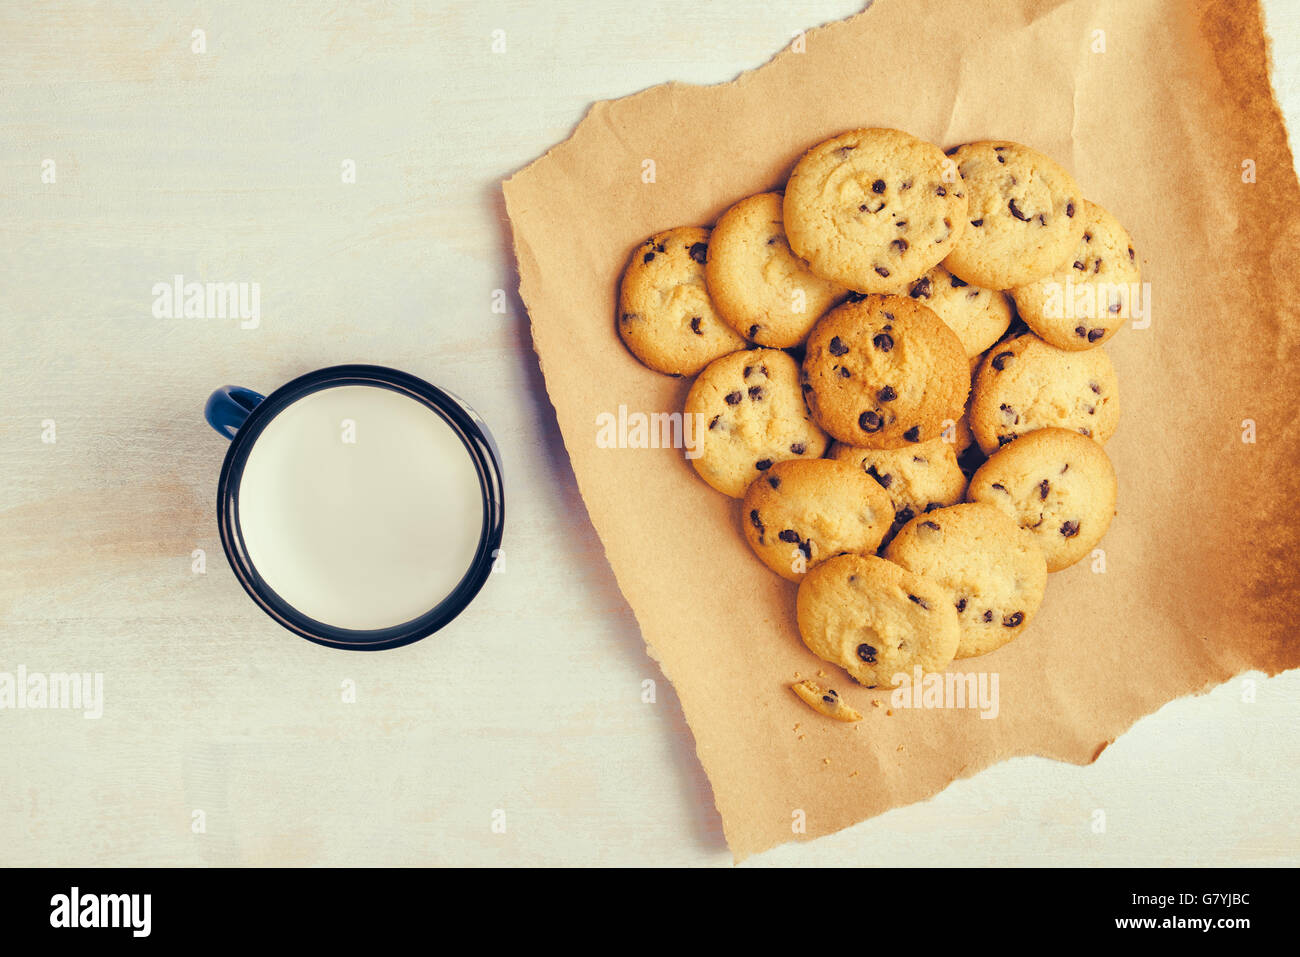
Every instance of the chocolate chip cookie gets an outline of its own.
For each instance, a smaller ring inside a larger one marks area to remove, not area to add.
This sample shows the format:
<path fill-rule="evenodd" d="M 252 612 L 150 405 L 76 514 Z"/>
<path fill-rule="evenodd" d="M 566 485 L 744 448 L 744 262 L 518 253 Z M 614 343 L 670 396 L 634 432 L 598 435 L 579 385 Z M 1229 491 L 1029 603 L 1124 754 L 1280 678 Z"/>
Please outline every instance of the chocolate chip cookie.
<path fill-rule="evenodd" d="M 1115 511 L 1117 488 L 1115 471 L 1102 446 L 1075 432 L 1057 428 L 1044 428 L 1022 436 L 993 454 L 972 478 L 967 496 L 973 501 L 988 503 L 1009 515 L 1033 535 L 1046 558 L 1048 571 L 1060 571 L 1088 555 L 1106 533 Z"/>
<path fill-rule="evenodd" d="M 792 357 L 778 350 L 760 349 L 733 353 L 711 362 L 694 381 L 685 402 L 686 415 L 702 414 L 704 425 L 692 463 L 700 475 L 710 486 L 731 497 L 741 498 L 751 482 L 778 462 L 795 458 L 820 459 L 830 440 L 811 418 L 801 396 L 798 365 Z"/>
<path fill-rule="evenodd" d="M 765 193 L 747 198 L 729 209 L 717 222 L 710 240 L 705 274 L 710 295 L 720 317 L 746 339 L 769 348 L 790 348 L 802 344 L 818 319 L 847 294 L 848 289 L 813 274 L 806 263 L 790 250 L 783 224 L 781 193 Z"/>
<path fill-rule="evenodd" d="M 1104 444 L 1114 433 L 1120 414 L 1117 377 L 1110 359 L 1103 348 L 1074 353 L 1056 348 L 1030 332 L 1005 341 L 990 349 L 975 377 L 969 411 L 970 427 L 980 447 L 987 455 L 1018 436 L 1045 427 L 1067 428 Z"/>
<path fill-rule="evenodd" d="M 836 442 L 831 448 L 831 459 L 850 464 L 876 482 L 888 497 L 892 510 L 892 523 L 885 540 L 915 516 L 963 501 L 968 481 L 959 466 L 955 447 L 941 438 L 894 450 L 863 449 Z"/>
<path fill-rule="evenodd" d="M 779 461 L 750 486 L 744 497 L 742 511 L 745 536 L 759 558 L 773 571 L 791 581 L 800 581 L 808 569 L 835 555 L 849 553 L 874 554 L 895 516 L 889 497 L 877 482 L 849 463 L 824 459 Z"/>
<path fill-rule="evenodd" d="M 976 286 L 950 273 L 942 265 L 938 265 L 919 278 L 901 289 L 899 293 L 922 302 L 930 308 L 956 333 L 969 359 L 978 356 L 992 345 L 1007 331 L 1012 319 L 1012 311 L 1010 301 L 1005 293 Z"/>
<path fill-rule="evenodd" d="M 956 505 L 919 516 L 902 528 L 884 552 L 886 558 L 940 586 L 945 601 L 957 614 L 961 639 L 955 657 L 964 658 L 989 653 L 1020 635 L 1042 603 L 1047 577 L 1046 560 L 1032 537 L 1007 514 L 982 502 Z"/>
<path fill-rule="evenodd" d="M 968 228 L 960 233 L 957 243 L 944 262 L 947 269 L 964 280 L 984 288 L 1005 290 L 1049 275 L 1072 254 L 1084 231 L 1081 191 L 1072 176 L 1051 158 L 1020 144 L 1003 141 L 981 141 L 961 146 L 950 152 L 968 194 Z"/>
<path fill-rule="evenodd" d="M 1140 267 L 1132 239 L 1117 219 L 1101 207 L 1085 200 L 1080 208 L 1085 230 L 1072 255 L 1051 275 L 1011 290 L 1020 316 L 1041 338 L 1060 349 L 1085 350 L 1106 343 L 1134 314 L 1135 296 L 1140 295 Z"/>
<path fill-rule="evenodd" d="M 705 269 L 710 233 L 706 228 L 682 227 L 655 234 L 635 250 L 622 278 L 617 325 L 619 334 L 630 351 L 646 366 L 661 373 L 678 376 L 693 376 L 715 358 L 745 347 L 745 341 L 718 316 L 706 288 Z"/>
<path fill-rule="evenodd" d="M 950 664 L 960 641 L 959 620 L 946 587 L 875 556 L 847 555 L 829 559 L 810 571 L 799 586 L 796 604 L 798 629 L 805 644 L 814 654 L 845 669 L 856 681 L 870 688 L 893 688 L 900 682 L 900 675 L 911 679 L 915 665 L 925 672 L 941 672 Z"/>
<path fill-rule="evenodd" d="M 792 249 L 818 274 L 863 293 L 884 293 L 917 279 L 951 252 L 967 222 L 967 203 L 964 185 L 952 175 L 941 149 L 902 131 L 887 129 L 862 129 L 841 134 L 810 149 L 797 164 L 787 183 L 784 202 L 785 226 Z"/>
<path fill-rule="evenodd" d="M 808 340 L 803 369 L 804 396 L 817 422 L 838 441 L 863 448 L 893 448 L 920 443 L 940 436 L 944 422 L 960 419 L 969 387 L 969 365 L 959 338 L 927 306 L 904 296 L 869 296 L 859 301 L 845 303 L 832 310 L 815 327 Z"/>

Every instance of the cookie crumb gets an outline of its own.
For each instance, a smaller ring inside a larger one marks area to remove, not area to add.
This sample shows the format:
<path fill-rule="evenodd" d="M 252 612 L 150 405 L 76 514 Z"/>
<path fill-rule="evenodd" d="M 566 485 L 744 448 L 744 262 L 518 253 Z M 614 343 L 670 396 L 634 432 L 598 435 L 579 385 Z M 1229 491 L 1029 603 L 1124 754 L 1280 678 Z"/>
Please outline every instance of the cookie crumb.
<path fill-rule="evenodd" d="M 825 716 L 838 721 L 853 722 L 861 720 L 861 713 L 845 704 L 835 690 L 825 688 L 810 680 L 806 680 L 790 685 L 794 693 L 812 709 Z"/>

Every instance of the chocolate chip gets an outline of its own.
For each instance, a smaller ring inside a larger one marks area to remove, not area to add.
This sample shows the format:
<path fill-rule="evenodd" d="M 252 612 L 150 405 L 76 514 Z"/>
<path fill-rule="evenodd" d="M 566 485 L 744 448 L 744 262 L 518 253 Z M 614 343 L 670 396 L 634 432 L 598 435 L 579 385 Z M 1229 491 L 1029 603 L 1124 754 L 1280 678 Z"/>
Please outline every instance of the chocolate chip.
<path fill-rule="evenodd" d="M 1083 435 L 1088 437 L 1092 437 L 1092 433 L 1090 429 L 1086 428 L 1078 429 L 1079 433 Z"/>
<path fill-rule="evenodd" d="M 1087 336 L 1088 342 L 1095 342 L 1105 336 L 1105 328 L 1093 328 L 1088 332 Z"/>
<path fill-rule="evenodd" d="M 905 239 L 899 238 L 891 242 L 891 248 L 900 254 L 906 251 L 909 247 L 908 243 Z"/>
<path fill-rule="evenodd" d="M 1013 423 L 1017 420 L 1017 416 L 1013 407 L 1006 403 L 1002 403 L 999 407 L 1004 419 L 1008 422 Z"/>
<path fill-rule="evenodd" d="M 755 468 L 760 471 L 765 471 L 771 467 L 773 463 L 771 459 L 765 459 L 755 462 Z"/>
<path fill-rule="evenodd" d="M 837 704 L 837 697 L 833 691 L 832 693 L 825 694 L 822 699 L 825 704 L 832 705 Z"/>
<path fill-rule="evenodd" d="M 1021 612 L 1016 612 L 1003 618 L 1002 623 L 1005 627 L 1017 627 L 1023 623 L 1025 615 Z"/>
<path fill-rule="evenodd" d="M 647 264 L 654 260 L 655 256 L 655 252 L 647 252 L 643 257 L 643 263 Z"/>
<path fill-rule="evenodd" d="M 983 218 L 978 219 L 970 221 L 971 225 L 975 227 L 981 227 L 983 222 Z"/>
<path fill-rule="evenodd" d="M 849 347 L 843 343 L 839 336 L 833 337 L 828 345 L 828 350 L 832 355 L 841 356 L 849 352 Z"/>
<path fill-rule="evenodd" d="M 1074 330 L 1075 334 L 1080 337 L 1086 337 L 1087 333 L 1086 327 L 1082 326 L 1077 326 Z"/>
<path fill-rule="evenodd" d="M 1014 440 L 1016 436 L 1013 434 L 1006 434 L 1002 435 L 998 435 L 997 440 L 1000 448 Z"/>
<path fill-rule="evenodd" d="M 689 248 L 689 254 L 692 259 L 700 264 L 705 264 L 707 259 L 707 250 L 708 248 L 706 243 L 701 242 L 693 244 Z"/>
<path fill-rule="evenodd" d="M 909 442 L 916 442 L 920 441 L 920 430 L 918 426 L 914 426 L 906 431 L 904 435 L 905 440 Z"/>
<path fill-rule="evenodd" d="M 810 539 L 799 544 L 799 549 L 807 559 L 811 559 L 811 554 L 812 544 Z"/>
<path fill-rule="evenodd" d="M 730 393 L 725 396 L 725 400 L 728 405 L 736 405 L 742 400 L 743 396 L 740 391 L 736 391 Z"/>
<path fill-rule="evenodd" d="M 691 318 L 690 325 L 693 332 L 698 335 L 702 335 L 701 323 L 703 318 L 697 316 Z"/>
<path fill-rule="evenodd" d="M 747 379 L 751 375 L 753 371 L 753 366 L 744 366 L 742 374 L 743 378 Z"/>
<path fill-rule="evenodd" d="M 1135 261 L 1135 253 L 1133 247 L 1128 247 L 1127 252 L 1128 250 L 1128 255 L 1131 261 Z"/>
<path fill-rule="evenodd" d="M 882 488 L 887 489 L 892 485 L 892 473 L 886 473 L 882 475 L 877 471 L 876 466 L 873 464 L 864 466 L 865 473 L 875 479 Z"/>
<path fill-rule="evenodd" d="M 911 601 L 926 610 L 929 610 L 929 606 L 927 602 L 915 595 L 909 593 L 908 597 Z"/>
<path fill-rule="evenodd" d="M 873 433 L 879 431 L 883 424 L 880 414 L 873 411 L 866 411 L 861 414 L 859 418 L 859 425 L 862 430 L 869 433 Z"/>
<path fill-rule="evenodd" d="M 1079 523 L 1076 521 L 1066 521 L 1060 528 L 1061 535 L 1066 538 L 1071 538 L 1077 535 L 1079 531 Z"/>
<path fill-rule="evenodd" d="M 878 179 L 872 183 L 872 189 L 873 193 L 878 194 L 884 193 L 886 186 L 885 181 L 881 179 Z"/>
<path fill-rule="evenodd" d="M 886 352 L 890 351 L 894 345 L 894 341 L 892 337 L 886 333 L 882 332 L 873 337 L 873 344 L 877 350 Z"/>
<path fill-rule="evenodd" d="M 946 189 L 942 186 L 938 186 L 936 189 L 936 194 L 942 197 L 947 195 Z"/>
<path fill-rule="evenodd" d="M 635 315 L 636 314 L 630 313 L 623 313 L 621 316 L 621 321 L 625 323 L 631 322 Z"/>
<path fill-rule="evenodd" d="M 967 598 L 963 597 L 957 600 L 955 607 L 959 613 L 964 612 L 967 605 Z"/>
<path fill-rule="evenodd" d="M 1006 161 L 1004 157 L 1000 155 L 996 156 L 997 160 L 1000 164 L 1005 164 Z"/>
<path fill-rule="evenodd" d="M 930 278 L 926 276 L 920 279 L 913 284 L 910 290 L 910 296 L 915 299 L 928 298 L 932 295 L 932 283 Z"/>
<path fill-rule="evenodd" d="M 1072 218 L 1074 214 L 1075 210 L 1075 205 L 1071 202 L 1067 203 L 1066 212 L 1067 217 Z"/>
<path fill-rule="evenodd" d="M 758 511 L 755 509 L 750 511 L 750 519 L 752 526 L 761 532 L 764 530 L 764 524 L 761 520 Z"/>
<path fill-rule="evenodd" d="M 754 324 L 749 327 L 747 335 L 747 338 L 752 339 L 756 338 L 758 332 L 760 328 L 758 324 Z"/>
<path fill-rule="evenodd" d="M 780 478 L 776 476 L 768 476 L 767 481 L 771 488 L 775 490 L 779 489 L 781 482 Z"/>
<path fill-rule="evenodd" d="M 991 622 L 994 616 L 992 610 L 986 610 L 981 619 L 985 622 Z"/>
<path fill-rule="evenodd" d="M 1118 314 L 1122 307 L 1122 303 L 1116 302 L 1111 304 L 1110 305 L 1108 311 L 1113 314 Z"/>
<path fill-rule="evenodd" d="M 893 387 L 887 385 L 880 390 L 877 397 L 880 402 L 887 402 L 895 400 L 897 397 L 897 392 Z"/>
<path fill-rule="evenodd" d="M 991 488 L 999 490 L 1005 492 L 1007 491 L 1004 485 L 1000 483 L 992 483 Z"/>
<path fill-rule="evenodd" d="M 1089 382 L 1090 388 L 1095 394 L 1100 394 L 1102 390 L 1099 384 L 1095 382 Z"/>
<path fill-rule="evenodd" d="M 898 220 L 895 224 L 897 228 L 901 229 L 905 229 L 908 224 L 907 220 Z"/>
<path fill-rule="evenodd" d="M 1039 487 L 1040 500 L 1045 500 L 1049 494 L 1050 488 L 1050 484 L 1048 480 L 1045 479 L 1040 482 Z"/>
<path fill-rule="evenodd" d="M 784 542 L 796 544 L 801 541 L 801 537 L 796 531 L 789 529 L 785 529 L 779 533 L 778 538 Z"/>
<path fill-rule="evenodd" d="M 793 443 L 790 447 L 791 452 L 796 455 L 803 455 L 806 451 L 806 447 L 804 443 Z"/>
<path fill-rule="evenodd" d="M 877 651 L 874 647 L 864 643 L 859 645 L 856 650 L 858 657 L 864 662 L 870 664 L 876 663 L 876 657 Z"/>
<path fill-rule="evenodd" d="M 851 378 L 851 371 L 845 367 L 841 367 L 839 370 L 839 375 L 843 378 Z"/>
<path fill-rule="evenodd" d="M 927 521 L 920 524 L 920 527 L 927 528 L 936 531 L 940 531 L 940 526 L 935 522 L 931 521 Z"/>
<path fill-rule="evenodd" d="M 904 524 L 912 520 L 915 516 L 913 509 L 909 506 L 904 506 L 904 508 L 895 513 L 895 524 Z"/>
<path fill-rule="evenodd" d="M 1092 238 L 1092 234 L 1089 232 L 1085 232 L 1083 237 L 1085 242 L 1091 242 Z"/>
<path fill-rule="evenodd" d="M 754 386 L 749 388 L 748 393 L 750 399 L 754 401 L 761 401 L 764 397 L 765 393 L 761 386 Z"/>
<path fill-rule="evenodd" d="M 890 271 L 884 267 L 880 266 L 875 266 L 875 272 L 879 275 L 886 278 L 890 275 Z"/>
<path fill-rule="evenodd" d="M 720 419 L 720 415 L 716 415 L 710 420 L 708 428 L 712 430 L 716 429 Z"/>
<path fill-rule="evenodd" d="M 1046 220 L 1045 213 L 1040 213 L 1036 218 L 1040 225 L 1041 226 L 1046 226 Z"/>
<path fill-rule="evenodd" d="M 950 283 L 953 288 L 961 288 L 969 285 L 967 282 L 954 275 L 950 276 Z"/>
<path fill-rule="evenodd" d="M 1028 217 L 1023 214 L 1018 207 L 1014 198 L 1009 200 L 1008 207 L 1012 215 L 1017 219 L 1021 221 L 1028 221 Z"/>
<path fill-rule="evenodd" d="M 1073 264 L 1073 268 L 1077 270 L 1085 270 L 1085 265 L 1083 262 L 1075 260 Z"/>

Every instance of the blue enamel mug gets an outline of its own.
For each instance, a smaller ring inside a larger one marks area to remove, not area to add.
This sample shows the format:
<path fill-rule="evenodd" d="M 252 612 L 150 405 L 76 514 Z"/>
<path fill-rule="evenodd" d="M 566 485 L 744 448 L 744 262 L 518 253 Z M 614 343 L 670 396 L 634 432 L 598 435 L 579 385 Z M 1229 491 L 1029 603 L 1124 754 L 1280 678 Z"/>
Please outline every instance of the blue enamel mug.
<path fill-rule="evenodd" d="M 387 367 L 343 364 L 302 375 L 265 396 L 248 388 L 227 386 L 212 392 L 204 412 L 209 424 L 230 441 L 217 486 L 217 519 L 222 545 L 233 572 L 246 592 L 269 616 L 300 637 L 338 649 L 377 650 L 406 645 L 436 632 L 460 614 L 481 590 L 497 564 L 504 525 L 504 490 L 497 448 L 486 425 L 467 403 L 418 377 Z"/>

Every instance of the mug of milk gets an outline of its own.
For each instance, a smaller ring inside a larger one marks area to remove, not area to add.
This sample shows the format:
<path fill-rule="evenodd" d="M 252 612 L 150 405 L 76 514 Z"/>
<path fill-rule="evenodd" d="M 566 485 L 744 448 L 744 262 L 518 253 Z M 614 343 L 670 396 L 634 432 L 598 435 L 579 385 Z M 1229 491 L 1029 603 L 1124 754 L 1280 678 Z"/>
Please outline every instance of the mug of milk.
<path fill-rule="evenodd" d="M 318 370 L 291 381 L 268 395 L 229 385 L 211 394 L 204 413 L 209 423 L 231 441 L 219 479 L 217 509 L 221 542 L 235 575 L 253 600 L 282 626 L 311 641 L 338 648 L 369 650 L 397 647 L 430 635 L 457 616 L 482 588 L 498 554 L 504 523 L 503 485 L 496 449 L 485 424 L 463 401 L 412 375 L 379 366 L 345 365 Z"/>

